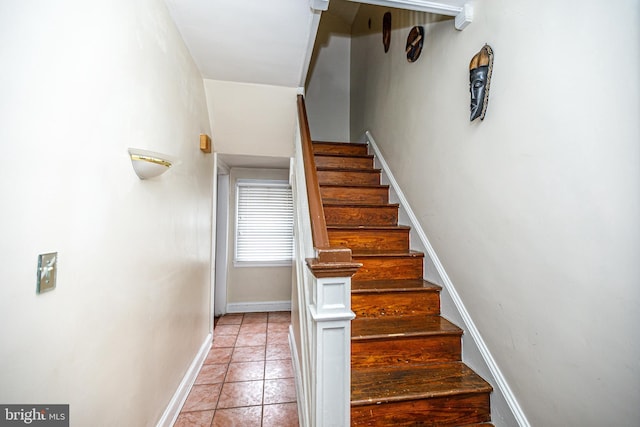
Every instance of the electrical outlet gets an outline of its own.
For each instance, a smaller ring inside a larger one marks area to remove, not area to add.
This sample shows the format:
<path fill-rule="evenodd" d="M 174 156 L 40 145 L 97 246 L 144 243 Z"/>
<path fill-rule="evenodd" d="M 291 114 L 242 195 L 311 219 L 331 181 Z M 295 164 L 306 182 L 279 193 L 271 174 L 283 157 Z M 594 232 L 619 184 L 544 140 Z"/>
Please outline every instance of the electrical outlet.
<path fill-rule="evenodd" d="M 37 294 L 52 290 L 56 287 L 57 263 L 57 252 L 53 252 L 55 253 L 40 254 L 38 258 L 37 285 Z"/>

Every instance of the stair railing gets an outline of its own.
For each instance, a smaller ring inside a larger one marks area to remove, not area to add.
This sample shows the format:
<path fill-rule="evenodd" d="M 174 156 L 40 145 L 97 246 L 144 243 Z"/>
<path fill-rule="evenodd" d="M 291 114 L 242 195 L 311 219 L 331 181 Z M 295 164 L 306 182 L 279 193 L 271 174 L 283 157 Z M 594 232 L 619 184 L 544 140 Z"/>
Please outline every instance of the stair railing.
<path fill-rule="evenodd" d="M 292 325 L 291 342 L 297 383 L 298 407 L 301 425 L 305 427 L 342 427 L 350 425 L 350 339 L 351 321 L 355 316 L 351 310 L 350 298 L 351 290 L 351 277 L 362 264 L 352 262 L 351 249 L 331 246 L 327 231 L 303 95 L 298 95 L 298 130 L 296 141 L 296 153 L 292 163 L 290 178 L 294 200 L 295 212 L 294 222 L 296 259 L 294 264 L 292 302 Z"/>

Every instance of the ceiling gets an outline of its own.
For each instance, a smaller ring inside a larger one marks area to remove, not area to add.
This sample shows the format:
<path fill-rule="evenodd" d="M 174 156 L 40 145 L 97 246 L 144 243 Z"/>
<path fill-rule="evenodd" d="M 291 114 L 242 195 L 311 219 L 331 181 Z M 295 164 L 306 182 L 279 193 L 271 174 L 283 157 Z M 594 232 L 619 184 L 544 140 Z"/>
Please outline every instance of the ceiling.
<path fill-rule="evenodd" d="M 190 52 L 204 78 L 210 79 L 291 87 L 299 87 L 302 80 L 303 67 L 306 58 L 314 14 L 309 5 L 309 0 L 279 0 L 275 1 L 255 0 L 164 0 Z"/>
<path fill-rule="evenodd" d="M 298 87 L 302 85 L 312 49 L 320 13 L 312 11 L 311 6 L 326 8 L 329 0 L 164 0 L 203 78 L 209 79 L 290 87 Z M 425 11 L 457 16 L 470 0 L 330 0 L 331 11 L 348 22 L 353 21 L 360 2 L 383 6 Z M 471 20 L 473 9 L 465 11 Z"/>

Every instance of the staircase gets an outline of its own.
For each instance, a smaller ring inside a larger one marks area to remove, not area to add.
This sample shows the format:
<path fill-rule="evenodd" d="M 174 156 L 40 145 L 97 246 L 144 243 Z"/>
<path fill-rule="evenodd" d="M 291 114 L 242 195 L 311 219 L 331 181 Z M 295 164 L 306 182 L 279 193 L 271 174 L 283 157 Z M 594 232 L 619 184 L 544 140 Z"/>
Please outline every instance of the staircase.
<path fill-rule="evenodd" d="M 314 142 L 314 154 L 330 245 L 351 248 L 354 261 L 363 265 L 352 278 L 352 309 L 357 317 L 352 321 L 351 356 L 351 426 L 489 426 L 491 386 L 461 362 L 461 329 L 440 316 L 440 287 L 423 280 L 423 253 L 410 251 L 409 240 L 410 227 L 398 225 L 398 204 L 389 204 L 389 187 L 380 184 L 381 171 L 374 168 L 374 157 L 369 155 L 367 144 Z"/>

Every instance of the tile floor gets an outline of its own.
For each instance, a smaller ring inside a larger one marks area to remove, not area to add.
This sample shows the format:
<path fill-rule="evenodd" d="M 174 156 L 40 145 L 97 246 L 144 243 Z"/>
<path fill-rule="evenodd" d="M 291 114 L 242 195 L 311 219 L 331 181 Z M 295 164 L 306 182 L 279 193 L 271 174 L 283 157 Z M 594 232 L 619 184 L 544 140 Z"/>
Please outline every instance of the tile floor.
<path fill-rule="evenodd" d="M 173 427 L 298 427 L 296 395 L 288 337 L 288 330 L 291 319 L 289 312 L 228 314 L 218 319 L 215 325 L 213 345 L 176 422 Z"/>

